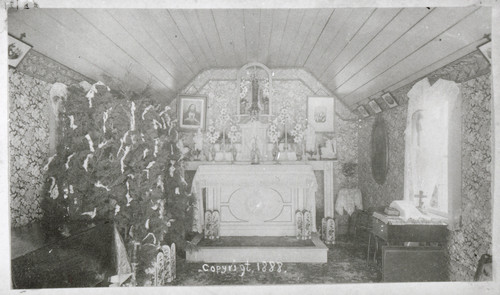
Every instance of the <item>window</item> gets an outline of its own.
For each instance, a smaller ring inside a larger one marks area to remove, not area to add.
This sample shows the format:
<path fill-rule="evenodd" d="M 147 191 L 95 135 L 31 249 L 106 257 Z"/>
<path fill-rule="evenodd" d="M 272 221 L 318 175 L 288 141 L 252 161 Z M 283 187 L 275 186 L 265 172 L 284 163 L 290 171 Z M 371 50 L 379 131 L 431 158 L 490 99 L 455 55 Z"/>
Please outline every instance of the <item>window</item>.
<path fill-rule="evenodd" d="M 439 80 L 431 86 L 426 78 L 416 84 L 408 94 L 409 99 L 406 135 L 405 166 L 405 199 L 413 202 L 415 206 L 423 206 L 424 210 L 447 218 L 451 228 L 457 226 L 460 215 L 461 183 L 461 110 L 458 86 L 453 81 Z"/>

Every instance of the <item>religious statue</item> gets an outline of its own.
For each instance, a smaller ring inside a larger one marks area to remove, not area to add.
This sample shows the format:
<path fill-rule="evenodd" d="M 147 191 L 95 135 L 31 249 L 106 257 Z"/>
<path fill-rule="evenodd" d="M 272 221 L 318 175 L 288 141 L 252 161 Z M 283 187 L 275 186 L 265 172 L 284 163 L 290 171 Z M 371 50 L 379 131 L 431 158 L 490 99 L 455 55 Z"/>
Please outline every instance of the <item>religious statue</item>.
<path fill-rule="evenodd" d="M 257 117 L 258 116 L 261 109 L 259 101 L 259 85 L 258 81 L 256 77 L 255 76 L 252 80 L 252 98 L 251 105 L 249 109 L 249 114 L 255 117 Z"/>
<path fill-rule="evenodd" d="M 255 137 L 252 144 L 251 157 L 251 164 L 259 164 L 260 162 L 260 152 L 257 144 L 257 140 Z"/>

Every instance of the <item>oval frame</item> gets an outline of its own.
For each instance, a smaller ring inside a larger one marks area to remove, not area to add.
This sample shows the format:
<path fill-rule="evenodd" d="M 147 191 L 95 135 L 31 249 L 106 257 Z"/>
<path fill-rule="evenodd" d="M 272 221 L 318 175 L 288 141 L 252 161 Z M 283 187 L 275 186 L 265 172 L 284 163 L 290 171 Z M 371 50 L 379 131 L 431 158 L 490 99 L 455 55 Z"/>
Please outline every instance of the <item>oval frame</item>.
<path fill-rule="evenodd" d="M 378 116 L 373 124 L 371 136 L 371 164 L 372 176 L 377 184 L 381 185 L 385 183 L 389 167 L 389 141 L 387 131 L 386 124 L 384 120 L 381 116 Z"/>

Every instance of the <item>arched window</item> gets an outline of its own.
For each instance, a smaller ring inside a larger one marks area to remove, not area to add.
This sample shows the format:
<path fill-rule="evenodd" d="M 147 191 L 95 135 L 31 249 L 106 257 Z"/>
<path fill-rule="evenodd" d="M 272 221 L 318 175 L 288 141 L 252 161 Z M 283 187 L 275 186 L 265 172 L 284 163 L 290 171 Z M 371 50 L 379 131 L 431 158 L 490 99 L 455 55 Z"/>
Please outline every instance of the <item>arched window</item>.
<path fill-rule="evenodd" d="M 408 94 L 409 99 L 406 134 L 405 165 L 405 199 L 413 202 L 415 206 L 421 207 L 424 211 L 446 217 L 452 228 L 457 225 L 460 216 L 461 184 L 461 107 L 459 91 L 457 84 L 451 81 L 439 80 L 431 86 L 426 78 L 416 84 Z"/>

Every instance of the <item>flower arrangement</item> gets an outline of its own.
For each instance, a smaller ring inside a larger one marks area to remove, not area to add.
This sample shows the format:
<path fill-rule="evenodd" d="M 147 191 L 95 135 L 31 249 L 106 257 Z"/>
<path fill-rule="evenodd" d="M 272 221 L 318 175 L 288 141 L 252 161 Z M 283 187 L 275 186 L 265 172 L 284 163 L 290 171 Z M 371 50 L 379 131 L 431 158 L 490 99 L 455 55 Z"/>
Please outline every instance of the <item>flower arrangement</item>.
<path fill-rule="evenodd" d="M 208 127 L 208 130 L 206 134 L 207 139 L 208 143 L 212 144 L 212 145 L 216 143 L 220 136 L 220 132 L 216 130 L 216 129 L 212 122 Z"/>
<path fill-rule="evenodd" d="M 303 141 L 305 134 L 305 128 L 304 124 L 300 123 L 295 124 L 294 128 L 290 131 L 290 133 L 293 137 L 294 142 L 298 144 L 301 144 Z"/>
<path fill-rule="evenodd" d="M 238 125 L 232 125 L 229 130 L 228 135 L 228 137 L 230 141 L 231 145 L 233 145 L 240 139 L 242 134 L 241 133 L 239 129 Z"/>
<path fill-rule="evenodd" d="M 278 128 L 277 120 L 275 119 L 269 126 L 268 131 L 267 129 L 267 134 L 271 143 L 275 144 L 279 142 L 279 138 L 280 132 Z"/>

